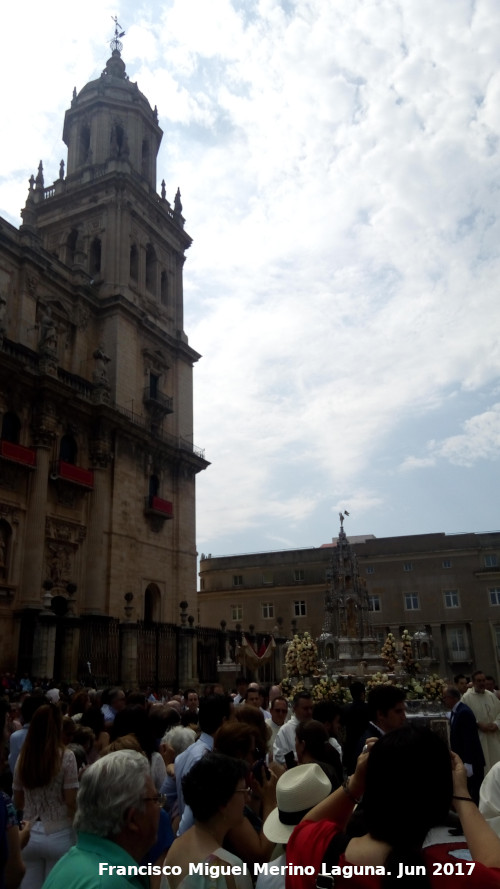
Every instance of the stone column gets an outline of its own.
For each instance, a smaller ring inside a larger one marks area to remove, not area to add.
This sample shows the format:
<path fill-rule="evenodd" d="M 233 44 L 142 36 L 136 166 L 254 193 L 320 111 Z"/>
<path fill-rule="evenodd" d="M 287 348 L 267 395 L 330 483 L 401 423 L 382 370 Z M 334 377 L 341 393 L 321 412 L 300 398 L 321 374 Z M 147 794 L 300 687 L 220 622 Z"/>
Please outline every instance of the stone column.
<path fill-rule="evenodd" d="M 41 589 L 44 578 L 44 558 L 47 491 L 50 461 L 50 448 L 52 440 L 52 434 L 40 436 L 37 445 L 37 468 L 31 475 L 29 497 L 26 519 L 24 555 L 24 561 L 20 594 L 20 607 L 41 607 Z"/>
<path fill-rule="evenodd" d="M 110 473 L 111 454 L 108 447 L 102 447 L 102 442 L 92 442 L 91 459 L 94 470 L 94 488 L 92 494 L 91 510 L 88 523 L 87 550 L 86 558 L 87 562 L 86 587 L 85 596 L 81 613 L 86 614 L 108 614 L 108 591 L 106 587 L 109 521 L 111 504 Z"/>
<path fill-rule="evenodd" d="M 56 615 L 49 611 L 45 611 L 40 613 L 35 631 L 34 642 L 32 667 L 34 676 L 45 677 L 53 677 L 56 634 Z"/>
<path fill-rule="evenodd" d="M 125 621 L 120 624 L 121 652 L 120 677 L 123 685 L 134 688 L 137 684 L 138 639 L 137 630 L 137 623 Z"/>

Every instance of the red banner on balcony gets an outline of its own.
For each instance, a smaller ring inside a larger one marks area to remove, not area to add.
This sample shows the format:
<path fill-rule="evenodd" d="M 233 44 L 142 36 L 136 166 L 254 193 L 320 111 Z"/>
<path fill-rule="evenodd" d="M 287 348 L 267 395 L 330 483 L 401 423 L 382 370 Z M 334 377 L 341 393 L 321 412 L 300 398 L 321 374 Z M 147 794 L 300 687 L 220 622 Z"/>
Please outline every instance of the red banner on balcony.
<path fill-rule="evenodd" d="M 88 488 L 94 488 L 94 474 L 93 470 L 89 470 L 63 461 L 58 461 L 58 475 L 63 479 Z"/>
<path fill-rule="evenodd" d="M 157 496 L 151 496 L 150 501 L 150 508 L 156 511 L 171 517 L 173 516 L 173 506 L 172 502 L 163 499 Z"/>
<path fill-rule="evenodd" d="M 27 466 L 34 467 L 36 466 L 36 452 L 34 449 L 22 446 L 5 440 L 0 440 L 0 453 L 2 457 Z"/>

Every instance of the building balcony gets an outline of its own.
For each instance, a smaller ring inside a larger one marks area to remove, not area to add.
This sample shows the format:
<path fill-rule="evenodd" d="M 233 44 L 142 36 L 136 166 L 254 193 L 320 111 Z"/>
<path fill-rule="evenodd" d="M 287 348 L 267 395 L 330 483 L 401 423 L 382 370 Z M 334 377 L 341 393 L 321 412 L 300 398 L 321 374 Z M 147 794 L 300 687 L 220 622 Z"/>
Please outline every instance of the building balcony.
<path fill-rule="evenodd" d="M 171 397 L 159 392 L 157 389 L 150 386 L 145 387 L 143 394 L 143 401 L 146 407 L 157 415 L 165 416 L 165 415 L 173 413 L 173 399 Z"/>
<path fill-rule="evenodd" d="M 148 495 L 145 499 L 145 511 L 146 515 L 156 516 L 163 519 L 173 519 L 173 503 L 154 495 Z"/>
<path fill-rule="evenodd" d="M 94 474 L 93 470 L 85 469 L 79 466 L 60 460 L 53 463 L 51 473 L 51 479 L 56 480 L 61 479 L 72 484 L 91 490 L 94 488 Z"/>
<path fill-rule="evenodd" d="M 33 448 L 27 447 L 2 439 L 0 442 L 0 456 L 2 458 L 33 469 L 36 468 L 36 450 Z"/>

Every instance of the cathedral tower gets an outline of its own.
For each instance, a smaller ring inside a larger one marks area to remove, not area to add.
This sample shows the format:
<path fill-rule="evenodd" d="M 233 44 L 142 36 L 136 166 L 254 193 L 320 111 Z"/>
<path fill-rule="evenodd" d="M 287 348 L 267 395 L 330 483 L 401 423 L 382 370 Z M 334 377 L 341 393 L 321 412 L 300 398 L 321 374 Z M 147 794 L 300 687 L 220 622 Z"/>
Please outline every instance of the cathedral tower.
<path fill-rule="evenodd" d="M 42 161 L 31 180 L 20 231 L 0 220 L 0 408 L 1 414 L 0 473 L 0 574 L 0 633 L 11 652 L 18 643 L 21 668 L 32 672 L 75 676 L 91 655 L 96 663 L 96 640 L 109 650 L 109 621 L 176 622 L 180 600 L 188 600 L 194 608 L 196 595 L 195 474 L 209 465 L 193 443 L 192 368 L 200 356 L 190 347 L 183 326 L 183 265 L 191 240 L 185 231 L 179 189 L 170 205 L 163 181 L 159 195 L 156 190 L 156 163 L 162 136 L 156 111 L 126 73 L 117 34 L 102 76 L 74 94 L 64 122 L 63 138 L 68 150 L 67 165 L 60 163 L 58 179 L 46 187 Z M 101 673 L 114 672 L 103 655 Z"/>

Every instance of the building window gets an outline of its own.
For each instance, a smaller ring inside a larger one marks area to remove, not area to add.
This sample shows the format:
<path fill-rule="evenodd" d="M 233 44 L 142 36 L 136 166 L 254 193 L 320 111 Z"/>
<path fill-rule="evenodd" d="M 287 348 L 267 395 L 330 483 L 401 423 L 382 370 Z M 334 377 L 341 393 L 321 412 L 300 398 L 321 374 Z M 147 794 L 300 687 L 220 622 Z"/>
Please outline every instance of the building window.
<path fill-rule="evenodd" d="M 1 437 L 2 439 L 11 443 L 18 444 L 20 437 L 21 423 L 15 412 L 9 411 L 4 414 L 2 420 Z"/>
<path fill-rule="evenodd" d="M 274 578 L 272 573 L 264 573 L 262 577 L 262 584 L 267 586 L 271 586 L 274 582 Z"/>
<path fill-rule="evenodd" d="M 294 582 L 304 582 L 304 570 L 302 569 L 294 569 L 293 576 Z"/>
<path fill-rule="evenodd" d="M 200 590 L 202 590 L 202 592 L 205 588 L 205 580 L 206 579 L 202 578 L 200 580 Z"/>
<path fill-rule="evenodd" d="M 77 445 L 73 436 L 68 434 L 61 437 L 59 452 L 59 459 L 64 462 L 74 465 L 76 465 L 77 457 Z"/>
<path fill-rule="evenodd" d="M 302 617 L 307 615 L 307 609 L 305 600 L 301 600 L 297 601 L 294 601 L 294 617 Z"/>
<path fill-rule="evenodd" d="M 101 265 L 102 249 L 101 240 L 96 237 L 93 240 L 90 246 L 89 269 L 91 275 L 95 275 L 101 271 Z"/>
<path fill-rule="evenodd" d="M 375 570 L 373 566 L 367 566 L 366 569 L 366 574 L 374 574 L 375 572 Z"/>
<path fill-rule="evenodd" d="M 444 559 L 442 562 L 442 568 L 444 569 L 448 569 L 452 567 L 452 564 L 451 559 Z"/>
<path fill-rule="evenodd" d="M 496 643 L 497 653 L 500 657 L 500 626 L 496 626 L 495 629 Z"/>
<path fill-rule="evenodd" d="M 138 265 L 139 261 L 138 252 L 136 245 L 132 244 L 130 248 L 130 278 L 134 281 L 138 282 Z"/>
<path fill-rule="evenodd" d="M 459 594 L 457 590 L 444 590 L 444 602 L 446 608 L 456 608 L 460 607 Z"/>
<path fill-rule="evenodd" d="M 81 165 L 87 162 L 89 158 L 90 140 L 90 129 L 88 125 L 84 125 L 80 131 L 79 154 L 79 158 L 78 162 L 80 166 Z"/>
<path fill-rule="evenodd" d="M 267 602 L 265 603 L 261 603 L 262 615 L 262 619 L 267 619 L 274 618 L 274 604 L 271 602 Z"/>
<path fill-rule="evenodd" d="M 368 597 L 369 611 L 374 612 L 379 612 L 381 609 L 380 597 L 377 595 L 369 595 Z"/>
<path fill-rule="evenodd" d="M 468 655 L 465 632 L 463 628 L 459 627 L 457 628 L 450 628 L 447 632 L 449 652 L 451 660 L 456 661 L 464 661 L 468 659 Z"/>
<path fill-rule="evenodd" d="M 241 604 L 230 605 L 231 617 L 231 621 L 241 621 L 243 618 L 243 608 Z"/>
<path fill-rule="evenodd" d="M 410 562 L 404 562 L 403 565 L 403 569 L 405 572 L 409 572 L 413 570 L 413 564 L 410 560 Z"/>
<path fill-rule="evenodd" d="M 168 296 L 169 292 L 168 279 L 167 273 L 164 269 L 161 273 L 160 282 L 160 296 L 161 304 L 165 306 L 168 304 Z"/>
<path fill-rule="evenodd" d="M 145 265 L 146 277 L 146 287 L 152 294 L 156 293 L 156 254 L 154 248 L 150 243 L 146 247 L 146 261 Z"/>
<path fill-rule="evenodd" d="M 243 579 L 242 575 L 233 575 L 233 586 L 243 586 Z"/>
<path fill-rule="evenodd" d="M 485 555 L 484 560 L 484 564 L 486 568 L 494 568 L 498 567 L 498 558 L 496 554 L 488 554 L 490 555 Z"/>
<path fill-rule="evenodd" d="M 500 587 L 489 588 L 489 593 L 490 605 L 500 605 Z"/>
<path fill-rule="evenodd" d="M 420 608 L 419 597 L 418 593 L 414 592 L 412 593 L 408 593 L 404 595 L 404 603 L 405 610 L 419 610 Z"/>

